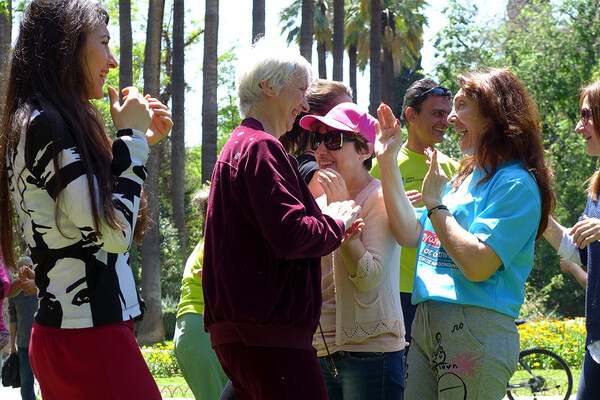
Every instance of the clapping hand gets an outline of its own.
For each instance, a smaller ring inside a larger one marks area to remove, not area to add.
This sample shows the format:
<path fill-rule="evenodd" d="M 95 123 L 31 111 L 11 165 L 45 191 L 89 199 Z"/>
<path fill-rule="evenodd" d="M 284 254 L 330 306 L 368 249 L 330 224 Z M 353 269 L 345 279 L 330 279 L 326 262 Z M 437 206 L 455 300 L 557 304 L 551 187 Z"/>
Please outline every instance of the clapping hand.
<path fill-rule="evenodd" d="M 378 116 L 378 122 L 375 122 L 376 138 L 374 149 L 376 157 L 379 161 L 386 160 L 396 162 L 396 158 L 399 151 L 403 144 L 402 134 L 402 130 L 398 121 L 389 106 L 383 103 L 379 107 L 377 112 Z"/>
<path fill-rule="evenodd" d="M 150 109 L 152 112 L 152 121 L 150 126 L 146 133 L 148 144 L 151 146 L 157 143 L 165 137 L 166 137 L 173 127 L 173 123 L 171 117 L 171 113 L 165 104 L 147 94 L 145 98 L 148 102 Z"/>
<path fill-rule="evenodd" d="M 317 178 L 323 189 L 327 199 L 327 205 L 333 202 L 344 201 L 348 199 L 347 187 L 343 178 L 338 172 L 330 168 L 317 170 Z"/>
<path fill-rule="evenodd" d="M 19 279 L 21 282 L 22 289 L 26 296 L 32 295 L 37 293 L 37 288 L 34 281 L 35 275 L 34 271 L 28 266 L 23 266 L 19 271 Z"/>
<path fill-rule="evenodd" d="M 122 104 L 120 104 L 118 93 L 114 88 L 110 87 L 108 89 L 111 106 L 110 111 L 116 130 L 129 129 L 135 129 L 143 132 L 147 131 L 152 121 L 152 113 L 148 101 L 141 95 L 136 87 L 130 87 L 123 89 L 124 98 Z"/>
<path fill-rule="evenodd" d="M 429 166 L 429 170 L 424 179 L 422 189 L 422 198 L 425 205 L 428 209 L 442 204 L 442 198 L 446 190 L 448 182 L 448 179 L 440 165 L 437 161 L 437 150 L 434 151 L 430 148 L 426 148 L 425 153 Z"/>

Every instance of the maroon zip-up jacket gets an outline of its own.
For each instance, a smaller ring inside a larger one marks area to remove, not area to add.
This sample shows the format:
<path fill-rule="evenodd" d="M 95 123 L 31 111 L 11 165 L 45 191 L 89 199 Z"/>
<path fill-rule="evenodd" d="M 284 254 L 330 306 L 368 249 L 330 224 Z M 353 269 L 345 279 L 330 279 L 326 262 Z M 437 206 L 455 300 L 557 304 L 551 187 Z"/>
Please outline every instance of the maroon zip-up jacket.
<path fill-rule="evenodd" d="M 321 311 L 320 257 L 329 254 L 339 246 L 344 229 L 343 222 L 322 214 L 300 174 L 295 159 L 287 154 L 279 141 L 264 131 L 260 121 L 245 118 L 226 143 L 216 164 L 212 177 L 206 224 L 202 281 L 205 301 L 204 318 L 205 329 L 210 332 L 212 345 L 241 341 L 248 345 L 277 347 L 313 350 L 312 338 L 317 326 Z"/>

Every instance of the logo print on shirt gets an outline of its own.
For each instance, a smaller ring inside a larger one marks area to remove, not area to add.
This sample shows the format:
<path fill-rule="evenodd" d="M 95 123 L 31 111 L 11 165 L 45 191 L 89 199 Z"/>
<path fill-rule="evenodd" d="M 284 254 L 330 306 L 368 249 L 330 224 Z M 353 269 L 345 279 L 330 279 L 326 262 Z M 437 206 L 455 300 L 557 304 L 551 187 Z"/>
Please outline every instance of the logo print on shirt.
<path fill-rule="evenodd" d="M 424 230 L 422 238 L 422 249 L 418 258 L 418 261 L 434 267 L 458 268 L 451 259 L 450 257 L 441 245 L 440 241 L 435 232 Z"/>

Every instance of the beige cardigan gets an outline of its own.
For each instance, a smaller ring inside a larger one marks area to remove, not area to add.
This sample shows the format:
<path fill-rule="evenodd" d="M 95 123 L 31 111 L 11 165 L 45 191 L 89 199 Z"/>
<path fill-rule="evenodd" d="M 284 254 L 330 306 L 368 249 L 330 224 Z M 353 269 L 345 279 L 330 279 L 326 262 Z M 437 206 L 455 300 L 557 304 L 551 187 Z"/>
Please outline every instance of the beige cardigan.
<path fill-rule="evenodd" d="M 330 351 L 344 350 L 351 351 L 381 351 L 385 352 L 398 351 L 405 347 L 405 329 L 399 295 L 399 270 L 400 248 L 391 230 L 385 208 L 380 180 L 374 179 L 354 198 L 355 203 L 361 206 L 361 216 L 365 224 L 360 239 L 368 251 L 358 260 L 356 276 L 350 276 L 339 249 L 322 259 L 323 312 L 321 318 L 321 323 Z M 317 329 L 313 342 L 320 356 L 325 353 L 321 331 Z"/>

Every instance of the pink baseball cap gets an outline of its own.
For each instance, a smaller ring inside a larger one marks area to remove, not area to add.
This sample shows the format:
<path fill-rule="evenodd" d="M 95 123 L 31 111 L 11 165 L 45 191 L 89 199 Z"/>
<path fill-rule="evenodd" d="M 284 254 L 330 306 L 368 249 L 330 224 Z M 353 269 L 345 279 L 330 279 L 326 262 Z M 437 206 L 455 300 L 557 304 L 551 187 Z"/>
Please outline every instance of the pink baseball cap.
<path fill-rule="evenodd" d="M 375 130 L 375 118 L 355 104 L 350 102 L 345 102 L 339 104 L 329 111 L 325 116 L 309 115 L 304 116 L 300 121 L 300 126 L 305 129 L 310 130 L 313 123 L 320 122 L 332 128 L 345 131 L 359 133 L 370 143 L 374 143 L 376 135 Z"/>

